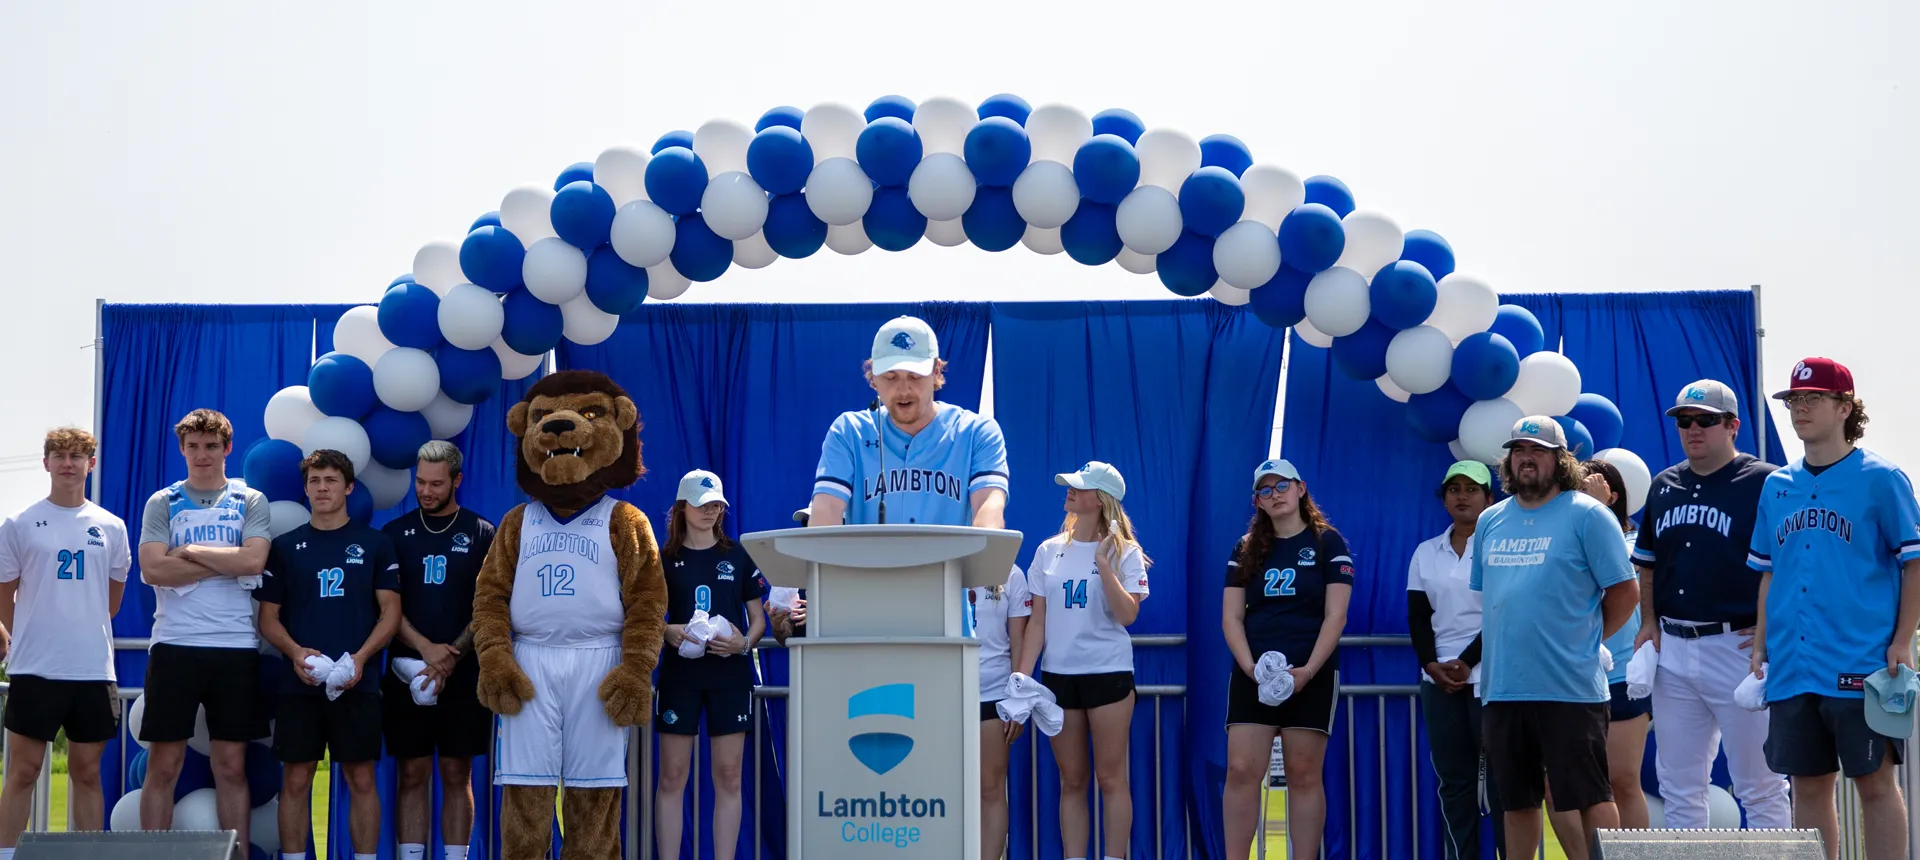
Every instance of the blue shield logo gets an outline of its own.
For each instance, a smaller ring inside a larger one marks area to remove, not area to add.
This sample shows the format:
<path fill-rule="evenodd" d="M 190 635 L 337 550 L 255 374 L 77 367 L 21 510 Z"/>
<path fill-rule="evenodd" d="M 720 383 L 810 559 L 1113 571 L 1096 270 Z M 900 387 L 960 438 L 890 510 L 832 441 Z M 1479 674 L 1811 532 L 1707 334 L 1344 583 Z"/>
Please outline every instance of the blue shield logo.
<path fill-rule="evenodd" d="M 868 732 L 854 735 L 847 740 L 850 751 L 861 764 L 876 774 L 885 774 L 900 764 L 912 751 L 915 742 L 910 736 L 891 732 Z M 914 685 L 905 683 L 876 686 L 856 693 L 848 699 L 848 717 L 850 721 L 869 716 L 886 715 L 914 719 Z"/>

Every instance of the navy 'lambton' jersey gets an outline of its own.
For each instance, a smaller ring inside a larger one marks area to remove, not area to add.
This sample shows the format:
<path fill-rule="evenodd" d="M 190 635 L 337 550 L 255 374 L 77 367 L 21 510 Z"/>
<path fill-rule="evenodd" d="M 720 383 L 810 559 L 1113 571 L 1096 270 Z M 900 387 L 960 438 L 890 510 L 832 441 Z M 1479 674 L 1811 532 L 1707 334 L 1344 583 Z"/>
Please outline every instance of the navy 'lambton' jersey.
<path fill-rule="evenodd" d="M 399 591 L 398 565 L 391 541 L 381 532 L 354 522 L 336 529 L 322 530 L 305 524 L 273 540 L 262 586 L 252 591 L 255 601 L 278 604 L 280 621 L 296 644 L 321 652 L 331 660 L 361 649 L 380 620 L 377 590 Z M 364 665 L 357 689 L 377 695 L 382 662 L 377 655 Z M 297 671 L 290 660 L 281 683 L 284 692 L 321 694 L 324 688 L 306 684 L 292 673 Z"/>
<path fill-rule="evenodd" d="M 1245 589 L 1244 627 L 1250 651 L 1256 662 L 1266 651 L 1281 651 L 1292 666 L 1305 666 L 1312 654 L 1325 618 L 1327 585 L 1335 584 L 1354 585 L 1353 562 L 1343 537 L 1335 530 L 1329 529 L 1317 537 L 1310 527 L 1293 536 L 1273 540 L 1262 566 L 1244 569 L 1239 560 L 1245 538 L 1236 544 L 1224 585 Z M 1337 649 L 1322 669 L 1340 667 Z"/>
<path fill-rule="evenodd" d="M 418 508 L 401 515 L 382 529 L 394 546 L 400 566 L 399 579 L 405 621 L 429 641 L 444 645 L 454 643 L 471 622 L 476 580 L 494 538 L 495 525 L 469 509 L 462 508 L 452 516 L 424 516 Z M 393 657 L 419 657 L 417 651 L 396 639 L 392 646 Z M 462 657 L 462 666 L 474 661 Z"/>
<path fill-rule="evenodd" d="M 749 629 L 747 602 L 764 598 L 770 588 L 744 548 L 736 543 L 724 552 L 717 546 L 698 550 L 681 547 L 675 556 L 662 556 L 668 588 L 669 605 L 668 624 L 686 624 L 697 609 L 727 619 L 742 636 Z M 663 647 L 659 665 L 659 686 L 668 688 L 685 689 L 747 688 L 752 685 L 751 658 L 746 653 L 722 657 L 709 655 L 691 660 L 680 657 L 675 647 Z"/>
<path fill-rule="evenodd" d="M 1743 453 L 1731 462 L 1707 476 L 1696 475 L 1684 462 L 1664 470 L 1653 479 L 1641 516 L 1641 527 L 1631 556 L 1634 563 L 1653 569 L 1653 607 L 1656 615 L 1695 622 L 1731 622 L 1742 628 L 1756 624 L 1760 576 L 1746 565 L 1762 488 L 1778 467 Z"/>

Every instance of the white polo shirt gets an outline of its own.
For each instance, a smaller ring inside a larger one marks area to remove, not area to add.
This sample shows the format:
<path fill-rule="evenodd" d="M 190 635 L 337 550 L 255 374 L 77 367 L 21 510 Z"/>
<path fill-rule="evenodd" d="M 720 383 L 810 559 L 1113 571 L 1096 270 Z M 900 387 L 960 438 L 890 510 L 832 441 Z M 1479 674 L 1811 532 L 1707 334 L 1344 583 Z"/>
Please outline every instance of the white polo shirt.
<path fill-rule="evenodd" d="M 1410 560 L 1407 589 L 1425 593 L 1434 611 L 1432 619 L 1437 654 L 1440 663 L 1458 658 L 1482 631 L 1482 595 L 1469 587 L 1473 555 L 1470 539 L 1463 554 L 1455 554 L 1451 541 L 1452 529 L 1450 525 L 1445 532 L 1418 545 Z M 1480 665 L 1472 668 L 1469 682 L 1477 684 L 1480 677 Z M 1432 679 L 1423 672 L 1421 677 L 1422 683 L 1432 683 Z"/>

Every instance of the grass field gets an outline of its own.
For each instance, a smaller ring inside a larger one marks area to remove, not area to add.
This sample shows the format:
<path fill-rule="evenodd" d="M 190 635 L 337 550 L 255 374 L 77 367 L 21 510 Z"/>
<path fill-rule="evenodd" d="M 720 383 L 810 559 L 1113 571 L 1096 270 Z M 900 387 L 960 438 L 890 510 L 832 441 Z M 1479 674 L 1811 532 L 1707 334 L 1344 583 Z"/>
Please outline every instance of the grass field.
<path fill-rule="evenodd" d="M 1290 855 L 1287 840 L 1285 790 L 1281 789 L 1266 792 L 1266 830 L 1264 835 L 1266 858 L 1286 858 Z M 1546 849 L 1544 855 L 1549 860 L 1565 860 L 1565 855 L 1555 839 L 1549 826 L 1544 840 Z"/>

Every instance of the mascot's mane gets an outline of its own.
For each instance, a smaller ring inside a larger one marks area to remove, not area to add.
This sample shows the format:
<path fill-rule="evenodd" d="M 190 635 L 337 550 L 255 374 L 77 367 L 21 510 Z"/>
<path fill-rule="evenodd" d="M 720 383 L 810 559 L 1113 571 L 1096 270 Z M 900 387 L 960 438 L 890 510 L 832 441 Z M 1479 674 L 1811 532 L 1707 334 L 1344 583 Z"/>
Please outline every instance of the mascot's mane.
<path fill-rule="evenodd" d="M 636 408 L 634 424 L 618 433 L 619 451 L 610 453 L 602 444 L 592 447 L 591 455 L 598 466 L 585 481 L 566 485 L 550 485 L 528 464 L 524 454 L 524 435 L 519 436 L 521 444 L 516 444 L 516 482 L 523 492 L 554 510 L 571 512 L 582 509 L 610 491 L 629 487 L 645 474 L 638 433 L 641 427 Z M 620 385 L 606 375 L 595 371 L 569 370 L 548 375 L 529 388 L 521 402 L 527 407 L 524 412 L 530 419 L 533 402 L 543 398 L 558 402 L 552 405 L 571 408 L 571 403 L 585 395 L 602 394 L 613 400 L 632 400 Z M 524 430 L 533 430 L 531 423 Z"/>

